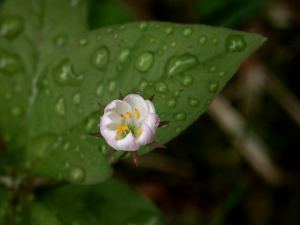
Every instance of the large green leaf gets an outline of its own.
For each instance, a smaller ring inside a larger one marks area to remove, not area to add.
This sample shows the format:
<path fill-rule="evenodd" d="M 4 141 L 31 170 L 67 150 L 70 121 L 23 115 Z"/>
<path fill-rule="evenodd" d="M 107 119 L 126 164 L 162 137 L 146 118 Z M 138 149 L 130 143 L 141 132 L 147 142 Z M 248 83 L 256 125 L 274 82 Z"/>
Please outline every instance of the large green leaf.
<path fill-rule="evenodd" d="M 29 224 L 34 225 L 46 224 L 57 225 L 65 225 L 74 224 L 89 225 L 97 224 L 114 225 L 118 224 L 131 225 L 158 225 L 167 224 L 163 217 L 151 202 L 138 195 L 132 190 L 124 184 L 114 179 L 110 179 L 105 182 L 100 184 L 87 186 L 69 185 L 41 195 L 37 195 L 36 200 L 31 207 L 30 218 L 31 220 Z"/>
<path fill-rule="evenodd" d="M 36 93 L 36 89 L 34 84 L 40 75 L 42 69 L 59 49 L 71 41 L 77 35 L 87 30 L 86 17 L 86 8 L 84 4 L 74 0 L 46 0 L 42 1 L 38 0 L 7 0 L 1 8 L 0 27 L 0 110 L 0 126 L 2 135 L 5 142 L 5 147 L 10 156 L 21 162 L 24 158 L 23 153 L 28 141 L 27 136 L 28 122 L 28 118 L 31 114 L 31 106 Z"/>
<path fill-rule="evenodd" d="M 102 160 L 109 149 L 104 139 L 99 139 L 85 135 L 89 132 L 98 132 L 99 118 L 102 114 L 97 105 L 97 99 L 104 105 L 117 98 L 119 89 L 124 95 L 138 92 L 146 99 L 156 93 L 153 103 L 161 120 L 172 120 L 173 122 L 157 131 L 155 141 L 165 143 L 176 136 L 200 116 L 215 96 L 224 86 L 238 68 L 239 64 L 261 45 L 265 39 L 259 35 L 199 25 L 186 25 L 156 22 L 140 22 L 114 26 L 88 33 L 69 45 L 57 55 L 51 64 L 45 68 L 37 83 L 38 92 L 33 103 L 29 133 L 32 141 L 27 153 L 34 169 L 34 174 L 69 180 L 86 184 L 100 181 L 104 179 L 110 174 L 109 163 L 122 154 L 121 150 L 108 160 Z M 78 169 L 86 176 L 76 180 L 72 176 L 74 168 Z M 141 154 L 150 150 L 150 147 L 144 147 L 137 152 Z"/>

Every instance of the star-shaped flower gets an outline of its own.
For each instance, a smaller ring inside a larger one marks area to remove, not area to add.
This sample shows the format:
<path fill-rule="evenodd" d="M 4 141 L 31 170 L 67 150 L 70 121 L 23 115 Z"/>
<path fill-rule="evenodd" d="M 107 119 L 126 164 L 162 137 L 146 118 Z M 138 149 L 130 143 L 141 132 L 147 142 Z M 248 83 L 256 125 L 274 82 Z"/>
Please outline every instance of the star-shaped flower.
<path fill-rule="evenodd" d="M 100 120 L 100 133 L 90 133 L 91 136 L 104 137 L 108 144 L 112 147 L 106 156 L 107 157 L 119 150 L 130 151 L 136 165 L 138 166 L 138 160 L 137 151 L 141 146 L 146 145 L 153 146 L 151 147 L 165 148 L 165 146 L 151 140 L 155 137 L 156 129 L 172 121 L 165 121 L 161 122 L 158 116 L 155 112 L 154 106 L 152 102 L 154 95 L 148 100 L 144 100 L 139 94 L 129 94 L 124 99 L 120 91 L 119 94 L 120 100 L 114 100 L 108 104 L 105 108 L 98 102 L 99 106 L 104 113 Z"/>

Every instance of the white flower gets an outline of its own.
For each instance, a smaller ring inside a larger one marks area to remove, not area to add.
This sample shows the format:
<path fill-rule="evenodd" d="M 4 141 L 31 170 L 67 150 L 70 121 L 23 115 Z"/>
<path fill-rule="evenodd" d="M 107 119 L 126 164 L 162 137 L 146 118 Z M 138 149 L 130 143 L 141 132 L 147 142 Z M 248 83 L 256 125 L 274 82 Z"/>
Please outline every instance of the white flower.
<path fill-rule="evenodd" d="M 98 102 L 100 108 L 104 111 L 104 115 L 100 119 L 100 133 L 89 133 L 92 135 L 99 137 L 104 137 L 107 142 L 112 148 L 105 157 L 109 156 L 118 150 L 130 151 L 136 164 L 138 165 L 137 154 L 137 150 L 144 145 L 149 145 L 155 147 L 165 147 L 164 145 L 151 141 L 155 137 L 155 133 L 158 127 L 170 122 L 172 121 L 167 121 L 161 122 L 158 116 L 155 112 L 154 106 L 152 102 L 153 96 L 148 100 L 144 100 L 140 95 L 134 94 L 130 94 L 124 98 L 120 92 L 120 100 L 114 100 L 108 104 L 105 108 Z"/>

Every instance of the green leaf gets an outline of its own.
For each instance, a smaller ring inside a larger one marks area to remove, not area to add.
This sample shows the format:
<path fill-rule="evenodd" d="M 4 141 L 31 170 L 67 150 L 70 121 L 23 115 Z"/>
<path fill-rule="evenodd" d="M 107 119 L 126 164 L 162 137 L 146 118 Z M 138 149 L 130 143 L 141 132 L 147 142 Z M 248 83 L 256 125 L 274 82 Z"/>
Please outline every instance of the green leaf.
<path fill-rule="evenodd" d="M 11 199 L 11 196 L 8 194 L 9 193 L 1 188 L 0 189 L 0 224 L 5 224 L 5 217 L 8 205 L 8 203 Z"/>
<path fill-rule="evenodd" d="M 45 194 L 38 195 L 30 210 L 30 224 L 33 225 L 47 224 L 52 225 L 87 224 L 91 225 L 96 224 L 102 224 L 109 225 L 122 224 L 127 225 L 131 224 L 140 225 L 148 225 L 146 224 L 159 225 L 166 224 L 166 222 L 162 215 L 149 200 L 147 200 L 137 194 L 130 188 L 121 182 L 114 179 L 110 179 L 105 182 L 100 184 L 87 186 L 69 185 L 60 188 Z"/>
<path fill-rule="evenodd" d="M 198 25 L 186 25 L 156 22 L 140 22 L 111 27 L 87 33 L 71 44 L 58 54 L 50 65 L 44 69 L 37 83 L 38 91 L 32 109 L 30 128 L 30 135 L 33 146 L 36 139 L 47 136 L 47 147 L 40 151 L 35 151 L 36 148 L 28 148 L 28 155 L 31 161 L 35 158 L 34 169 L 34 174 L 69 180 L 73 182 L 70 169 L 63 169 L 66 161 L 70 161 L 73 168 L 81 167 L 89 179 L 81 179 L 82 184 L 98 182 L 106 178 L 110 173 L 109 164 L 121 155 L 123 151 L 119 151 L 112 157 L 102 160 L 109 149 L 104 139 L 86 136 L 88 132 L 99 132 L 99 118 L 102 114 L 97 104 L 97 99 L 104 105 L 117 98 L 119 89 L 125 95 L 138 92 L 146 99 L 156 93 L 153 103 L 161 120 L 172 120 L 173 122 L 163 128 L 158 129 L 154 141 L 165 143 L 179 134 L 201 115 L 216 95 L 225 85 L 237 69 L 240 63 L 261 45 L 266 39 L 256 34 Z M 141 148 L 137 153 L 142 154 L 150 150 L 149 146 Z M 90 170 L 90 165 L 95 165 L 95 170 Z M 97 165 L 99 169 L 94 175 Z M 47 95 L 46 89 L 52 94 Z M 98 165 L 97 159 L 103 164 Z"/>
<path fill-rule="evenodd" d="M 1 84 L 0 89 L 0 126 L 4 141 L 6 150 L 9 154 L 16 161 L 22 162 L 24 158 L 24 150 L 28 141 L 28 118 L 30 115 L 30 108 L 36 93 L 36 89 L 34 84 L 40 75 L 42 69 L 49 61 L 63 46 L 72 41 L 75 36 L 87 30 L 86 17 L 86 5 L 78 1 L 62 0 L 30 0 L 26 1 L 20 0 L 8 0 L 1 6 L 0 29 L 0 80 Z"/>

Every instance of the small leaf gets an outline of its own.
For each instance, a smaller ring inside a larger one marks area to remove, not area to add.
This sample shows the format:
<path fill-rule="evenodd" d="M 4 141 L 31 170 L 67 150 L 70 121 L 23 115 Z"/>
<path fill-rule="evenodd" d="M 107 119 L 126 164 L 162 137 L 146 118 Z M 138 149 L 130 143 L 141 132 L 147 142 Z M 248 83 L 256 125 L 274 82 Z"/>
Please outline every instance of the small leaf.
<path fill-rule="evenodd" d="M 166 222 L 162 215 L 149 200 L 147 200 L 137 194 L 130 188 L 121 182 L 111 178 L 103 183 L 95 185 L 84 186 L 72 185 L 70 184 L 45 194 L 38 195 L 30 210 L 31 224 L 44 224 L 43 220 L 52 225 L 61 224 L 61 225 L 74 224 L 87 224 L 91 225 L 101 224 L 110 225 L 121 224 L 128 225 L 133 224 L 148 225 L 146 224 L 161 225 L 166 224 Z"/>
<path fill-rule="evenodd" d="M 186 25 L 157 22 L 141 22 L 109 27 L 88 33 L 71 44 L 67 48 L 54 58 L 53 62 L 46 67 L 38 81 L 38 92 L 33 106 L 30 127 L 30 136 L 34 139 L 42 134 L 54 134 L 59 138 L 61 143 L 70 142 L 74 152 L 75 146 L 87 146 L 82 148 L 83 154 L 98 157 L 104 157 L 110 149 L 103 138 L 88 137 L 84 139 L 78 138 L 83 134 L 99 132 L 99 117 L 103 114 L 98 106 L 97 100 L 104 106 L 111 101 L 118 98 L 120 90 L 124 95 L 139 92 L 146 100 L 155 94 L 153 101 L 157 113 L 162 120 L 172 120 L 173 122 L 157 130 L 154 141 L 163 144 L 178 135 L 200 116 L 219 91 L 221 90 L 237 69 L 240 63 L 261 45 L 266 40 L 260 35 L 198 25 Z M 48 149 L 45 157 L 36 161 L 35 173 L 41 175 L 51 175 L 47 171 L 51 163 L 43 163 L 70 159 L 68 155 L 63 153 L 63 145 L 58 144 L 54 149 Z M 95 178 L 99 175 L 99 181 L 107 176 L 101 171 L 107 171 L 109 175 L 111 171 L 101 169 L 106 162 L 106 166 L 121 155 L 123 151 L 118 151 L 100 164 L 98 173 L 89 175 Z M 56 79 L 60 77 L 70 79 L 69 77 L 83 77 L 75 86 L 72 82 L 62 83 Z M 89 174 L 89 169 L 86 159 L 77 162 Z M 45 95 L 44 79 L 49 81 L 48 89 L 52 91 L 50 96 Z M 139 154 L 149 151 L 151 147 L 147 146 L 140 149 Z M 28 152 L 33 158 L 38 155 L 28 147 Z M 52 173 L 59 174 L 61 170 L 58 165 L 56 169 L 52 169 Z M 79 43 L 85 39 L 85 46 Z M 103 145 L 105 150 L 98 151 Z M 42 118 L 38 122 L 35 118 Z M 76 153 L 72 154 L 71 161 Z M 60 76 L 56 75 L 59 70 Z"/>

